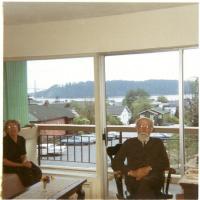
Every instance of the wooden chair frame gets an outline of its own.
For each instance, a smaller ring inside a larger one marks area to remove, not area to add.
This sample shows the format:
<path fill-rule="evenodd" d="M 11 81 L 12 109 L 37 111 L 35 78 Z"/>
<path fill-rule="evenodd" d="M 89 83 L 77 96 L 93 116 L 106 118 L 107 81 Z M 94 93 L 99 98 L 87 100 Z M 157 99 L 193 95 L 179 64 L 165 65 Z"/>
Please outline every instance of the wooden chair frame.
<path fill-rule="evenodd" d="M 168 193 L 170 181 L 171 181 L 171 174 L 175 174 L 176 173 L 175 169 L 171 168 L 167 168 L 169 169 L 164 170 L 168 172 L 167 177 L 166 176 L 165 181 L 162 187 L 162 189 L 159 195 L 159 198 L 162 199 L 172 199 L 173 197 L 173 195 Z M 114 174 L 115 181 L 116 183 L 117 191 L 118 193 L 116 195 L 118 199 L 128 199 L 130 198 L 127 191 L 125 191 L 125 195 L 124 196 L 123 180 L 123 176 L 120 174 Z M 108 147 L 107 148 L 107 153 L 111 161 L 111 165 L 116 154 L 119 150 L 120 149 L 122 144 L 120 143 L 114 146 Z"/>

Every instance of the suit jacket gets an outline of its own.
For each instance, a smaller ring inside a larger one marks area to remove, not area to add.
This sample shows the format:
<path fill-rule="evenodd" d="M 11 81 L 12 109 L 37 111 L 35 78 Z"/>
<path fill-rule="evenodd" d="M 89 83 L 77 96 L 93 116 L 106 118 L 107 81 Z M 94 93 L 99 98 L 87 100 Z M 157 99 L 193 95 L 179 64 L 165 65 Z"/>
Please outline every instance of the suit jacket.
<path fill-rule="evenodd" d="M 137 139 L 139 138 L 132 138 L 125 141 L 120 149 L 116 155 L 112 163 L 112 167 L 115 171 L 120 170 L 124 173 L 125 173 L 126 175 L 129 170 L 133 170 L 141 167 L 150 165 L 152 168 L 152 172 L 155 173 L 162 174 L 164 170 L 168 168 L 169 166 L 169 160 L 163 142 L 159 139 L 150 137 L 148 143 L 143 146 L 143 144 Z"/>

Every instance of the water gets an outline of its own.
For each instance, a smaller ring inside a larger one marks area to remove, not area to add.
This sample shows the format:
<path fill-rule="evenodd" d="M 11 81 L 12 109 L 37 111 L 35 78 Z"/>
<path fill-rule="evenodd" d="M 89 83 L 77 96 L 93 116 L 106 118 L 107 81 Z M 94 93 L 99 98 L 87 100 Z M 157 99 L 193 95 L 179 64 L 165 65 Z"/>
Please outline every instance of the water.
<path fill-rule="evenodd" d="M 62 103 L 73 101 L 94 101 L 94 98 L 61 98 L 60 97 L 59 102 Z M 124 96 L 121 96 L 117 97 L 108 97 L 109 102 L 110 101 L 114 101 L 118 103 L 122 102 L 122 101 L 124 98 Z M 43 103 L 47 100 L 48 100 L 50 104 L 51 103 L 56 102 L 54 101 L 59 99 L 51 98 L 34 98 L 37 100 Z M 179 96 L 177 95 L 162 95 L 163 96 L 164 96 L 170 101 L 175 101 L 179 99 Z M 154 95 L 150 96 L 150 99 L 157 100 L 157 99 L 160 95 Z M 191 98 L 191 95 L 185 95 L 185 97 L 190 98 Z"/>
<path fill-rule="evenodd" d="M 110 97 L 108 98 L 110 101 L 114 100 L 112 101 L 119 102 L 123 102 L 121 101 L 125 98 L 123 97 Z M 172 100 L 178 100 L 178 95 L 164 95 L 167 99 L 171 101 Z M 149 97 L 151 98 L 150 99 L 158 100 L 156 99 L 161 95 L 154 95 Z"/>

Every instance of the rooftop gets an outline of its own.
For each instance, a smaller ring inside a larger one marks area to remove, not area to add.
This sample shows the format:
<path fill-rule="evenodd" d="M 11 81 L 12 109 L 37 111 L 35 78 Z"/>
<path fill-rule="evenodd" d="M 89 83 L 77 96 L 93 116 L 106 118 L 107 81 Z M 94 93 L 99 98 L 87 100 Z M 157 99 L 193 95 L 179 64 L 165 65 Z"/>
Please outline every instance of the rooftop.
<path fill-rule="evenodd" d="M 65 104 L 49 104 L 41 105 L 31 104 L 33 105 L 29 105 L 29 113 L 30 121 L 44 121 L 56 119 L 66 117 L 71 119 L 75 117 L 75 113 L 69 108 L 65 107 Z"/>

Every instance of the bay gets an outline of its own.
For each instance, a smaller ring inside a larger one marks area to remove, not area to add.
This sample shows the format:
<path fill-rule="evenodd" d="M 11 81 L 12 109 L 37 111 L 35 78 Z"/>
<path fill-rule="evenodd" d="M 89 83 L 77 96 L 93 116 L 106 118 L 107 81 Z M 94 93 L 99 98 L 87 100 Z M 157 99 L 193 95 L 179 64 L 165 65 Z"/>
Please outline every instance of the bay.
<path fill-rule="evenodd" d="M 94 101 L 94 98 L 61 98 L 57 99 L 53 98 L 33 98 L 36 100 L 42 102 L 40 103 L 44 103 L 47 99 L 49 102 L 50 103 L 65 103 L 73 101 Z M 122 101 L 124 98 L 124 96 L 121 96 L 117 97 L 110 97 L 106 98 L 110 101 L 113 101 L 118 103 L 122 102 Z M 169 101 L 176 101 L 180 98 L 179 97 L 178 95 L 163 95 L 161 96 L 165 96 Z M 150 99 L 155 100 L 157 100 L 157 98 L 162 95 L 152 95 L 151 97 L 150 95 Z M 191 95 L 186 95 L 183 97 L 187 98 L 191 98 Z"/>

